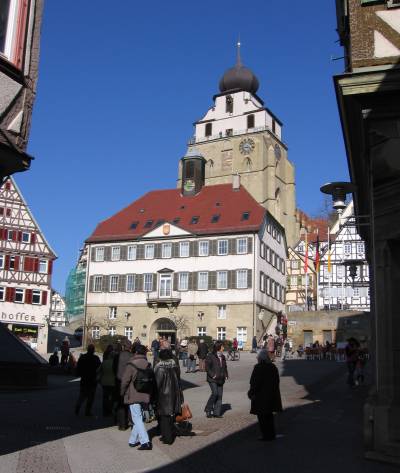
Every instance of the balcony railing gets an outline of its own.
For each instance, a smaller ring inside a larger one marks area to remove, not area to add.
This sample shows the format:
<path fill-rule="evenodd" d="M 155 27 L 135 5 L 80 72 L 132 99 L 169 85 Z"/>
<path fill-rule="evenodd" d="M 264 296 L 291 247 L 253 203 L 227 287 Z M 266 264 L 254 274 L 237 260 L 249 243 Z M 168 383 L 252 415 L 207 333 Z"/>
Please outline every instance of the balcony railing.
<path fill-rule="evenodd" d="M 156 312 L 159 307 L 167 307 L 171 312 L 180 304 L 181 300 L 181 295 L 179 291 L 171 291 L 166 296 L 158 291 L 154 291 L 152 292 L 147 292 L 146 297 L 147 303 L 149 307 L 153 307 Z"/>
<path fill-rule="evenodd" d="M 214 135 L 198 137 L 195 136 L 189 139 L 188 145 L 192 145 L 201 142 L 211 141 L 223 138 L 240 135 L 252 133 L 256 133 L 264 131 L 272 131 L 270 127 L 266 126 L 262 126 L 260 127 L 256 127 L 247 129 L 239 130 L 234 130 L 228 133 L 221 132 L 217 135 Z"/>

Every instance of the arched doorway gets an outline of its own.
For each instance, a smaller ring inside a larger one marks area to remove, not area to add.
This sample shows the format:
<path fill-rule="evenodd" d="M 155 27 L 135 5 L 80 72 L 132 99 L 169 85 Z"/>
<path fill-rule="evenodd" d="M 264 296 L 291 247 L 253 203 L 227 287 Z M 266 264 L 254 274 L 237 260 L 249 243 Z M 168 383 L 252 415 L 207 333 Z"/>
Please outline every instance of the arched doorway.
<path fill-rule="evenodd" d="M 173 321 L 167 318 L 163 317 L 156 320 L 152 325 L 150 330 L 150 334 L 151 340 L 157 337 L 164 337 L 172 344 L 170 345 L 175 345 L 177 328 Z"/>

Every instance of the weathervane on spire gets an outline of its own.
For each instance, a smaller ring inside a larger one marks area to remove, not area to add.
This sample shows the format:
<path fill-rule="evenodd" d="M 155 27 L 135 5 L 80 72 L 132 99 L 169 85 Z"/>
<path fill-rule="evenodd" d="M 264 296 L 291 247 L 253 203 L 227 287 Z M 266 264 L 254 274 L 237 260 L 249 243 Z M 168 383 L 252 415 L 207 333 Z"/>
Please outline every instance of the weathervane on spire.
<path fill-rule="evenodd" d="M 240 66 L 242 65 L 241 62 L 240 50 L 241 44 L 240 39 L 240 35 L 239 35 L 237 43 L 237 65 Z"/>

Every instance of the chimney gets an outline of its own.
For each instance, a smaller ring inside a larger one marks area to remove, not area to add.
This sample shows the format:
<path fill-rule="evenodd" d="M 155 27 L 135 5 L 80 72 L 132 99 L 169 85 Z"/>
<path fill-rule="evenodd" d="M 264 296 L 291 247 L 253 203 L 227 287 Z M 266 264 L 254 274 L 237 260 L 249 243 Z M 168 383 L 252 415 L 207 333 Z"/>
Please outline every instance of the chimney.
<path fill-rule="evenodd" d="M 240 188 L 240 177 L 239 173 L 237 173 L 232 175 L 232 186 L 233 190 L 238 191 Z"/>

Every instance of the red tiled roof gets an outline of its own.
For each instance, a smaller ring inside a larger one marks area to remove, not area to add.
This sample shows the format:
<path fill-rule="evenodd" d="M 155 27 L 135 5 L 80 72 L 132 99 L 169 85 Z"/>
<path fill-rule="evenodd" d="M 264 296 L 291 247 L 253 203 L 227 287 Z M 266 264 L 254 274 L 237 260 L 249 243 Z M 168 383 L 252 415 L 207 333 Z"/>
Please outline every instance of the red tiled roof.
<path fill-rule="evenodd" d="M 306 224 L 308 230 L 307 239 L 309 243 L 315 243 L 317 240 L 317 236 L 319 236 L 319 241 L 327 241 L 328 220 L 321 218 L 317 218 L 313 219 L 307 219 Z M 302 231 L 300 235 L 300 240 L 305 240 L 305 235 Z"/>
<path fill-rule="evenodd" d="M 171 189 L 151 191 L 111 217 L 99 223 L 87 242 L 99 242 L 135 239 L 141 237 L 161 224 L 159 220 L 173 223 L 174 219 L 180 219 L 175 225 L 191 233 L 198 234 L 232 233 L 248 231 L 258 231 L 264 219 L 265 209 L 241 186 L 239 190 L 233 190 L 231 183 L 211 186 L 205 186 L 196 196 L 183 196 L 180 189 Z M 200 217 L 197 224 L 190 224 L 193 216 Z M 211 224 L 212 216 L 220 214 L 219 220 Z M 242 220 L 243 212 L 249 212 L 249 220 Z M 153 221 L 151 227 L 143 227 L 149 219 Z M 131 228 L 132 224 L 137 222 L 136 228 Z"/>

